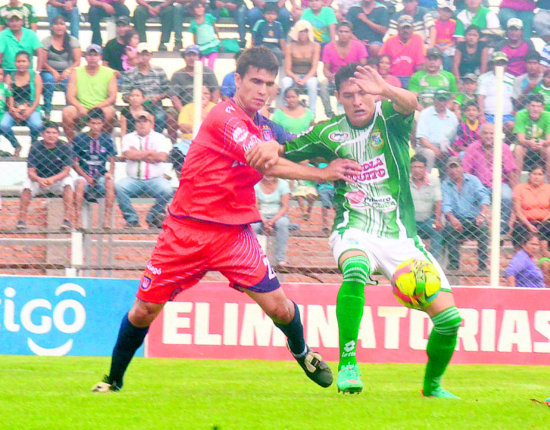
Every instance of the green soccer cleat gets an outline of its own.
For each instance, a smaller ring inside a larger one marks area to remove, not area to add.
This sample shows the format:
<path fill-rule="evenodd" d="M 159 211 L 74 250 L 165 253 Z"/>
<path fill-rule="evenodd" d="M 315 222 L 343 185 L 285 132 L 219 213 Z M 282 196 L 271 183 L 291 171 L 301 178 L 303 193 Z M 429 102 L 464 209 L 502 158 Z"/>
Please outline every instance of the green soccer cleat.
<path fill-rule="evenodd" d="M 93 387 L 91 391 L 94 392 L 104 393 L 113 392 L 119 391 L 121 388 L 115 383 L 111 383 L 107 375 L 105 375 L 102 381 L 98 383 Z"/>
<path fill-rule="evenodd" d="M 333 380 L 332 372 L 328 365 L 323 361 L 320 354 L 311 350 L 307 345 L 307 353 L 302 357 L 297 357 L 293 354 L 294 357 L 309 378 L 316 383 L 324 388 L 328 387 L 332 384 Z"/>
<path fill-rule="evenodd" d="M 425 395 L 423 391 L 424 390 L 421 390 L 422 396 L 426 398 L 431 398 L 452 399 L 461 399 L 448 391 L 439 386 L 440 387 L 438 387 L 432 391 L 430 395 Z"/>
<path fill-rule="evenodd" d="M 353 393 L 359 394 L 363 388 L 363 384 L 360 378 L 360 373 L 359 368 L 357 364 L 349 365 L 344 367 L 340 370 L 338 374 L 337 381 L 338 392 L 348 393 L 355 394 Z"/>

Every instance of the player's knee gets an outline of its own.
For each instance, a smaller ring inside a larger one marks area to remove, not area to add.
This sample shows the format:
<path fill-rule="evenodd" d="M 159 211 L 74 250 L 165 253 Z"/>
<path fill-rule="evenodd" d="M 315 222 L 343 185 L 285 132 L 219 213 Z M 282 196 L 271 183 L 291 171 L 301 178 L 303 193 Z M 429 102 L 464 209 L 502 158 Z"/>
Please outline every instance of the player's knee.
<path fill-rule="evenodd" d="M 264 306 L 264 310 L 269 317 L 277 324 L 287 324 L 291 322 L 294 316 L 294 305 L 291 301 L 287 300 L 288 303 L 282 303 L 278 302 L 268 307 Z"/>
<path fill-rule="evenodd" d="M 443 335 L 447 335 L 449 336 L 456 335 L 460 326 L 462 322 L 462 319 L 456 307 L 457 306 L 451 306 L 433 317 L 432 320 L 434 324 L 434 330 Z"/>
<path fill-rule="evenodd" d="M 343 276 L 343 282 L 349 282 L 360 284 L 362 288 L 368 281 L 371 269 L 369 261 L 365 255 L 357 255 L 346 258 L 341 264 L 341 269 Z"/>
<path fill-rule="evenodd" d="M 163 308 L 163 304 L 160 304 L 142 301 L 137 299 L 133 306 L 128 315 L 130 322 L 134 325 L 138 327 L 146 327 L 150 325 Z"/>

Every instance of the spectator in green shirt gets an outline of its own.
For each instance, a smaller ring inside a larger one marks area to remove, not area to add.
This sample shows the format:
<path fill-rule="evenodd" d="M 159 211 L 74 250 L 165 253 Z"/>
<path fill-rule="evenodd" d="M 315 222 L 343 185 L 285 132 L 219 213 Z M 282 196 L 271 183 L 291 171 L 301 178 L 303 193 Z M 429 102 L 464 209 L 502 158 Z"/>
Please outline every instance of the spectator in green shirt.
<path fill-rule="evenodd" d="M 5 72 L 10 73 L 15 71 L 15 58 L 17 53 L 21 51 L 27 52 L 32 59 L 33 55 L 37 55 L 37 61 L 36 70 L 41 71 L 46 60 L 46 51 L 42 48 L 42 44 L 35 32 L 23 27 L 24 21 L 22 13 L 15 9 L 10 11 L 7 16 L 7 20 L 8 28 L 0 32 L 0 61 Z"/>
<path fill-rule="evenodd" d="M 334 11 L 331 7 L 325 7 L 322 0 L 309 0 L 309 8 L 304 9 L 301 19 L 309 22 L 313 25 L 314 39 L 316 42 L 320 43 L 322 47 L 329 42 L 335 41 L 336 31 L 336 26 L 337 22 Z"/>
<path fill-rule="evenodd" d="M 548 69 L 544 72 L 542 80 L 538 84 L 533 91 L 534 94 L 540 94 L 543 96 L 545 108 L 545 111 L 550 111 L 550 69 Z"/>
<path fill-rule="evenodd" d="M 7 5 L 0 6 L 0 31 L 7 27 L 7 19 L 12 11 L 15 10 L 19 11 L 22 14 L 24 22 L 24 27 L 36 32 L 38 28 L 37 24 L 39 20 L 35 13 L 33 6 L 30 4 L 21 2 L 18 0 L 9 0 Z"/>
<path fill-rule="evenodd" d="M 453 98 L 458 92 L 456 80 L 453 74 L 442 69 L 442 52 L 436 47 L 428 49 L 426 57 L 425 70 L 419 70 L 412 75 L 409 84 L 409 90 L 418 94 L 419 102 L 423 107 L 432 106 L 435 91 L 439 89 L 447 90 Z"/>
<path fill-rule="evenodd" d="M 546 168 L 546 175 L 550 178 L 550 113 L 544 110 L 544 99 L 542 95 L 538 94 L 533 94 L 527 97 L 527 107 L 516 114 L 514 130 L 518 143 L 514 149 L 517 167 L 520 172 L 525 169 L 529 170 L 534 164 L 540 164 L 544 163 Z"/>

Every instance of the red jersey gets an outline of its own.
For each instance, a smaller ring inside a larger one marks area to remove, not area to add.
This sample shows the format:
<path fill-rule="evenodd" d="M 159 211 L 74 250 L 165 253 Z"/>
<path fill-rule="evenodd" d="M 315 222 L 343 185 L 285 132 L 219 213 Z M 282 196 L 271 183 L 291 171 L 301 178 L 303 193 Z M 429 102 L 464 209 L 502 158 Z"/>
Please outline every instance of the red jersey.
<path fill-rule="evenodd" d="M 202 124 L 196 137 L 189 148 L 181 174 L 180 183 L 169 209 L 170 214 L 178 218 L 184 217 L 230 225 L 241 225 L 259 221 L 261 218 L 256 205 L 254 186 L 262 177 L 261 173 L 247 164 L 244 155 L 246 151 L 264 140 L 272 140 L 271 130 L 257 125 L 233 100 L 229 99 L 212 108 Z"/>

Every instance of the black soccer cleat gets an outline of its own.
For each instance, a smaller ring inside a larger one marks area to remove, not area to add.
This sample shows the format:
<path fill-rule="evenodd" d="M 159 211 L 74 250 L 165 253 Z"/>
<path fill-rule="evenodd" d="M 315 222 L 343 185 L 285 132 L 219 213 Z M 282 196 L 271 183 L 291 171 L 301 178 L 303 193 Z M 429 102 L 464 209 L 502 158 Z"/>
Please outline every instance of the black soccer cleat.
<path fill-rule="evenodd" d="M 320 354 L 312 350 L 306 344 L 307 352 L 303 357 L 297 357 L 293 354 L 294 357 L 309 378 L 319 385 L 325 388 L 330 386 L 333 381 L 333 375 L 331 370 L 327 364 L 322 359 Z"/>

